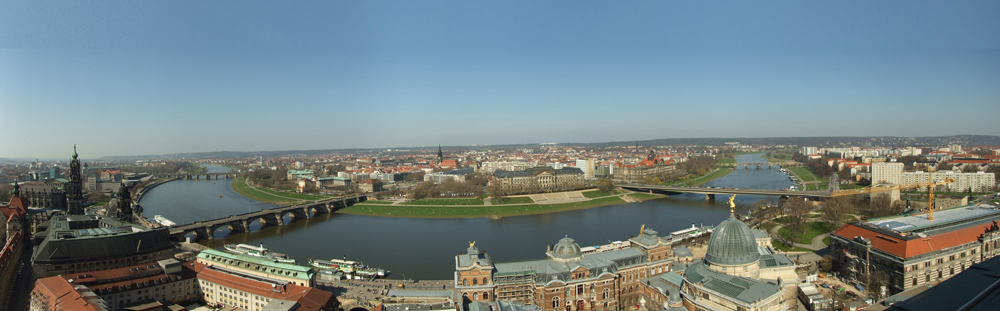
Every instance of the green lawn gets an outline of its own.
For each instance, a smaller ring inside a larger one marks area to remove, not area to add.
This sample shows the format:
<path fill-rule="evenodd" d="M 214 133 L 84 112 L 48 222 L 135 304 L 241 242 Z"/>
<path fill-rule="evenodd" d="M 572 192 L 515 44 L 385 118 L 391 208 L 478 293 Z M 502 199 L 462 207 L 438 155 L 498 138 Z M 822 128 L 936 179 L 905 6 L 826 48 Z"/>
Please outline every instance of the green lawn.
<path fill-rule="evenodd" d="M 416 200 L 411 202 L 401 203 L 407 205 L 484 205 L 483 200 L 475 198 L 426 198 L 424 199 Z"/>
<path fill-rule="evenodd" d="M 657 194 L 641 193 L 633 193 L 628 195 L 632 197 L 632 198 L 639 199 L 637 200 L 644 201 L 653 199 L 657 199 L 667 197 L 664 195 Z"/>
<path fill-rule="evenodd" d="M 594 198 L 612 195 L 618 194 L 616 190 L 609 193 L 607 192 L 601 192 L 598 190 L 593 190 L 591 191 L 582 192 L 582 194 L 587 198 Z"/>
<path fill-rule="evenodd" d="M 813 174 L 811 170 L 807 168 L 803 167 L 789 167 L 788 170 L 798 176 L 803 182 L 815 181 L 818 179 L 815 174 Z"/>
<path fill-rule="evenodd" d="M 802 244 L 812 244 L 812 239 L 819 235 L 830 232 L 831 230 L 825 222 L 809 222 L 805 233 L 806 234 L 796 233 L 794 242 Z M 787 239 L 790 235 L 790 231 L 788 227 L 783 227 L 778 230 L 778 234 L 783 237 Z"/>
<path fill-rule="evenodd" d="M 390 205 L 394 203 L 395 202 L 389 201 L 380 201 L 368 200 L 370 201 L 365 201 L 357 204 L 369 204 L 386 205 Z"/>
<path fill-rule="evenodd" d="M 502 203 L 497 203 L 495 198 L 492 203 L 493 204 L 523 204 L 534 203 L 534 199 L 533 201 L 530 197 L 506 197 L 508 198 L 504 198 Z"/>
<path fill-rule="evenodd" d="M 812 250 L 800 247 L 790 247 L 778 241 L 772 241 L 772 245 L 775 249 L 788 252 L 788 251 L 797 252 L 811 252 Z"/>
<path fill-rule="evenodd" d="M 737 161 L 733 158 L 723 158 L 718 161 L 718 164 L 730 164 L 737 163 Z"/>
<path fill-rule="evenodd" d="M 279 191 L 268 189 L 257 188 L 258 191 L 264 192 L 269 194 L 297 199 L 303 200 L 314 201 L 324 199 L 332 196 L 303 194 L 292 192 L 287 192 Z"/>
<path fill-rule="evenodd" d="M 241 195 L 251 199 L 267 203 L 271 203 L 288 202 L 290 199 L 275 196 L 271 194 L 252 188 L 245 184 L 246 177 L 237 177 L 231 183 L 231 187 L 233 190 Z"/>
<path fill-rule="evenodd" d="M 824 182 L 806 184 L 806 189 L 804 190 L 817 190 L 821 191 L 829 189 L 829 182 L 827 181 L 822 181 Z"/>
<path fill-rule="evenodd" d="M 362 215 L 398 217 L 441 218 L 467 218 L 490 217 L 499 217 L 548 213 L 569 210 L 582 209 L 600 206 L 626 203 L 617 197 L 607 197 L 599 199 L 583 202 L 541 205 L 537 204 L 527 205 L 508 205 L 453 207 L 442 206 L 436 207 L 429 207 L 394 205 L 390 206 L 362 205 L 355 205 L 339 210 L 338 213 Z"/>
<path fill-rule="evenodd" d="M 705 176 L 703 176 L 692 181 L 691 186 L 698 186 L 702 185 L 711 181 L 725 176 L 733 170 L 725 167 L 712 172 Z M 671 185 L 676 186 L 685 186 L 688 184 L 683 180 L 679 180 L 671 183 Z"/>
<path fill-rule="evenodd" d="M 826 245 L 829 245 L 830 243 L 830 238 L 829 236 L 822 238 L 822 242 Z"/>

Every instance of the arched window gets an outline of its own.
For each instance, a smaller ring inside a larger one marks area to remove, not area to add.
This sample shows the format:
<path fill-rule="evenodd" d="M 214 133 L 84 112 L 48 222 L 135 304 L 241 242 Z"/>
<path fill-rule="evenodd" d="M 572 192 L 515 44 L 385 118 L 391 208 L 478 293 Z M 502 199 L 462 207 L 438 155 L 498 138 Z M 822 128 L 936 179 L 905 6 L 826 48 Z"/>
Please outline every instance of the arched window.
<path fill-rule="evenodd" d="M 473 278 L 475 279 L 472 280 L 472 284 L 473 286 L 478 285 L 478 279 Z"/>
<path fill-rule="evenodd" d="M 487 292 L 483 292 L 483 295 L 482 293 L 483 300 L 489 300 L 489 293 Z"/>
<path fill-rule="evenodd" d="M 479 300 L 479 293 L 473 293 L 473 300 Z"/>
<path fill-rule="evenodd" d="M 468 281 L 467 279 L 463 279 L 463 286 L 468 286 Z"/>
<path fill-rule="evenodd" d="M 488 283 L 488 280 L 485 276 L 482 280 L 482 284 L 485 285 L 489 284 Z"/>
<path fill-rule="evenodd" d="M 610 294 L 610 290 L 606 288 L 603 291 L 603 299 L 607 300 L 608 299 L 609 299 Z"/>
<path fill-rule="evenodd" d="M 558 308 L 559 306 L 559 299 L 558 297 L 554 297 L 553 299 L 552 306 L 554 308 Z"/>

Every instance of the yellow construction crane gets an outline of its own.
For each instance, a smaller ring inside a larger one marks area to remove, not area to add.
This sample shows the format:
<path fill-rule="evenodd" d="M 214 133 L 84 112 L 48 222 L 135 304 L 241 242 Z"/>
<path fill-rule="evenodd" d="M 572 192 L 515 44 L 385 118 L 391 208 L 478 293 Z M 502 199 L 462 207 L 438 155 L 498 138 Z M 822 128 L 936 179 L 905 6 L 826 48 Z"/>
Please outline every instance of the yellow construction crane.
<path fill-rule="evenodd" d="M 868 194 L 872 193 L 915 188 L 927 187 L 928 191 L 928 220 L 933 220 L 934 202 L 934 197 L 933 190 L 935 186 L 956 182 L 954 179 L 947 178 L 939 182 L 934 182 L 933 176 L 934 168 L 928 168 L 929 175 L 928 178 L 928 182 L 924 182 L 908 183 L 896 185 L 882 186 L 871 186 L 859 189 L 839 190 L 833 191 L 831 195 L 832 197 L 861 194 Z"/>

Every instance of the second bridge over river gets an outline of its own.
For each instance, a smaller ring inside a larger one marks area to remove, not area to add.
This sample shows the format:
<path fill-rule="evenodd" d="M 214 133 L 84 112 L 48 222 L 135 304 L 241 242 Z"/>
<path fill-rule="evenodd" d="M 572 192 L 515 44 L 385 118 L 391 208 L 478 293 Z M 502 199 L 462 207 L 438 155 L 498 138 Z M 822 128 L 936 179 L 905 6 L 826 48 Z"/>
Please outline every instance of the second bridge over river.
<path fill-rule="evenodd" d="M 349 206 L 355 203 L 362 202 L 367 199 L 367 195 L 356 195 L 347 197 L 327 199 L 297 205 L 267 209 L 205 221 L 198 221 L 188 224 L 173 227 L 169 229 L 171 237 L 176 240 L 183 240 L 185 235 L 193 233 L 196 239 L 214 239 L 214 232 L 218 229 L 225 227 L 232 232 L 244 232 L 250 230 L 250 224 L 256 221 L 260 222 L 261 227 L 284 224 L 283 218 L 287 215 L 292 219 L 306 219 L 321 214 L 331 213 L 337 209 Z"/>
<path fill-rule="evenodd" d="M 828 191 L 800 191 L 782 190 L 760 189 L 748 189 L 746 188 L 736 189 L 709 187 L 684 187 L 672 186 L 635 184 L 629 185 L 620 185 L 621 188 L 639 192 L 652 192 L 670 195 L 686 193 L 692 193 L 705 194 L 708 200 L 714 199 L 716 194 L 730 195 L 734 194 L 749 195 L 776 196 L 786 196 L 784 197 L 797 196 L 827 198 L 832 197 L 832 192 Z"/>

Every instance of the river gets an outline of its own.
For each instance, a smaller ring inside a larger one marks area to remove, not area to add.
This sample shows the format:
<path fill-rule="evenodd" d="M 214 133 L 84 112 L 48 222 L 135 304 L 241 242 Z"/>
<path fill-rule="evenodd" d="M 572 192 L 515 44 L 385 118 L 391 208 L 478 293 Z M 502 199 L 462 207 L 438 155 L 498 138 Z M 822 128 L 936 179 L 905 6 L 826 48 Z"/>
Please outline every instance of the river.
<path fill-rule="evenodd" d="M 684 194 L 656 200 L 539 215 L 507 217 L 497 220 L 481 219 L 444 219 L 400 218 L 333 214 L 321 215 L 311 219 L 289 223 L 286 217 L 286 226 L 273 226 L 262 229 L 253 225 L 251 231 L 224 236 L 226 232 L 217 232 L 216 240 L 203 240 L 198 243 L 220 249 L 224 243 L 264 244 L 268 247 L 296 258 L 300 264 L 307 264 L 307 258 L 327 259 L 343 257 L 392 271 L 391 278 L 426 279 L 450 279 L 454 271 L 454 256 L 465 250 L 472 241 L 495 262 L 505 262 L 545 258 L 546 245 L 552 245 L 567 234 L 582 246 L 606 244 L 610 241 L 625 240 L 638 233 L 642 225 L 658 231 L 661 236 L 697 224 L 716 224 L 728 217 L 727 200 L 705 201 L 704 195 Z M 180 224 L 275 206 L 257 202 L 238 195 L 229 186 L 230 180 L 177 180 L 158 186 L 147 193 L 140 203 L 148 216 L 159 214 Z M 786 175 L 775 169 L 739 169 L 704 186 L 772 189 L 787 188 L 791 183 Z M 763 162 L 758 153 L 736 157 L 739 163 Z M 737 196 L 737 204 L 749 205 L 763 196 Z M 208 166 L 210 170 L 228 169 Z"/>

